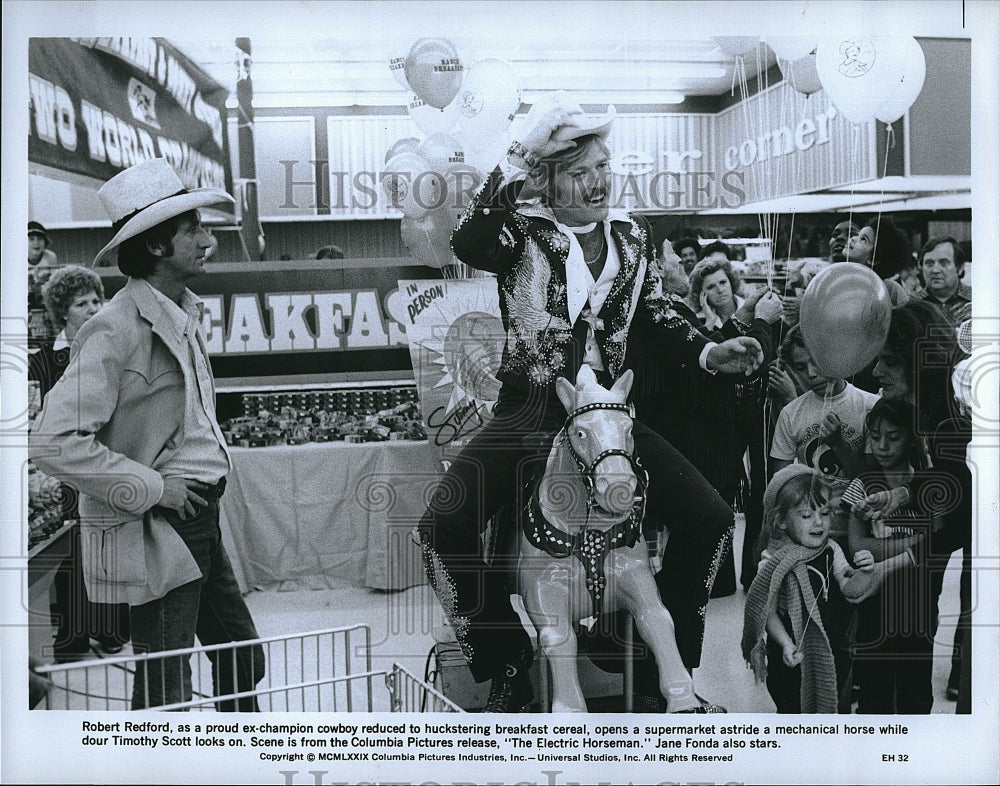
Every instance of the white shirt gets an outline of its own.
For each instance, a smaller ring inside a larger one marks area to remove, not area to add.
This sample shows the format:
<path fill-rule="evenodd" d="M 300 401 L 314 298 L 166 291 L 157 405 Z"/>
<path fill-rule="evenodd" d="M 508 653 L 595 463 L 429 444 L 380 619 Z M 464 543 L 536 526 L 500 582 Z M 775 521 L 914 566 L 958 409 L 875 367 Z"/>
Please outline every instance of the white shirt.
<path fill-rule="evenodd" d="M 183 442 L 172 457 L 158 470 L 164 477 L 179 476 L 213 484 L 227 475 L 231 467 L 231 460 L 222 434 L 217 422 L 211 372 L 208 357 L 200 327 L 203 310 L 202 300 L 186 289 L 179 306 L 154 287 L 150 286 L 153 293 L 177 328 L 187 338 L 188 356 L 182 359 L 181 366 L 185 384 L 185 413 Z"/>

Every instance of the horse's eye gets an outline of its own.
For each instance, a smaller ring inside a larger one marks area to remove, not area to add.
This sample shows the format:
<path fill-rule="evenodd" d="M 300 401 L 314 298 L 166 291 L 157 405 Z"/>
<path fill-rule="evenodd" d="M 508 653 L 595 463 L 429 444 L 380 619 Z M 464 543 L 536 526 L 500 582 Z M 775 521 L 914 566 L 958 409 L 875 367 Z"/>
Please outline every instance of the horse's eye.
<path fill-rule="evenodd" d="M 586 437 L 586 432 L 582 429 L 578 429 L 577 432 L 577 437 L 580 439 L 585 439 Z"/>

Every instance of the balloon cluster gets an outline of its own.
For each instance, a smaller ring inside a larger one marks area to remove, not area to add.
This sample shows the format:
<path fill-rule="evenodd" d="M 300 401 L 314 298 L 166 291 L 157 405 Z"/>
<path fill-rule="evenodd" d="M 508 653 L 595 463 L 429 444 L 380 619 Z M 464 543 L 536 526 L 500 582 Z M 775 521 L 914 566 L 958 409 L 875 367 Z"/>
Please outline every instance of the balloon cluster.
<path fill-rule="evenodd" d="M 795 90 L 807 96 L 823 89 L 839 112 L 852 123 L 865 123 L 875 119 L 888 124 L 895 122 L 907 112 L 922 90 L 926 74 L 926 62 L 920 43 L 914 37 L 874 34 L 821 40 L 805 37 L 786 36 L 768 37 L 767 43 L 778 58 L 782 72 Z"/>
<path fill-rule="evenodd" d="M 890 124 L 904 115 L 917 98 L 923 86 L 926 73 L 926 64 L 923 50 L 915 38 L 906 36 L 872 35 L 852 37 L 821 42 L 817 49 L 817 72 L 825 90 L 837 109 L 851 122 L 862 123 L 875 119 Z"/>
<path fill-rule="evenodd" d="M 519 80 L 508 62 L 495 59 L 478 60 L 468 70 L 454 45 L 445 38 L 421 38 L 411 45 L 405 55 L 396 51 L 389 55 L 389 70 L 398 84 L 409 92 L 407 106 L 410 117 L 427 138 L 408 137 L 395 142 L 386 153 L 386 174 L 381 183 L 390 203 L 402 211 L 401 236 L 415 259 L 428 266 L 441 267 L 453 261 L 450 245 L 450 233 L 484 179 L 481 171 L 472 162 L 491 167 L 506 148 L 506 134 L 522 102 Z"/>

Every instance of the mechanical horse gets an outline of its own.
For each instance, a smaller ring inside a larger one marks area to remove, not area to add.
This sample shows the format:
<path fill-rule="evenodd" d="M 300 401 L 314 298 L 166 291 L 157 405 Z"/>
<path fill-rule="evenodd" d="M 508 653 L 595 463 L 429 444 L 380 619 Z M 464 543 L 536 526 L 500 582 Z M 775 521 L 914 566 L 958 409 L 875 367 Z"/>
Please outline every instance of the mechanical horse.
<path fill-rule="evenodd" d="M 628 369 L 609 390 L 599 384 L 591 367 L 582 365 L 575 386 L 563 377 L 557 381 L 557 395 L 569 414 L 554 439 L 544 472 L 519 517 L 516 589 L 537 632 L 539 647 L 551 667 L 553 712 L 587 711 L 576 668 L 577 642 L 574 623 L 618 610 L 630 612 L 640 635 L 654 653 L 659 673 L 659 687 L 671 711 L 688 710 L 700 706 L 676 646 L 673 619 L 659 599 L 642 530 L 647 476 L 635 455 L 632 433 L 634 416 L 626 400 L 634 378 Z"/>

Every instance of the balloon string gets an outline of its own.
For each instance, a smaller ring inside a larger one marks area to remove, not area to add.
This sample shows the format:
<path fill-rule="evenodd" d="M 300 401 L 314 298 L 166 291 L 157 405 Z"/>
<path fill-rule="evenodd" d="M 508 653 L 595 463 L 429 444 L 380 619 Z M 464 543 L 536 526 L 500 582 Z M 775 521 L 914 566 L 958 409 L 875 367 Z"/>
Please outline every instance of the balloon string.
<path fill-rule="evenodd" d="M 748 89 L 745 62 L 742 55 L 736 57 L 734 72 L 734 83 L 739 74 L 740 98 L 740 108 L 744 123 L 745 134 L 749 138 L 754 138 L 753 126 L 748 105 Z M 760 191 L 756 165 L 752 164 L 748 167 L 756 201 L 760 199 Z M 762 215 L 757 213 L 759 232 L 763 236 Z"/>
<path fill-rule="evenodd" d="M 884 198 L 886 186 L 886 182 L 889 151 L 895 147 L 894 129 L 891 123 L 886 123 L 886 147 L 881 178 L 880 203 L 884 203 Z M 870 267 L 874 269 L 877 247 L 880 234 L 880 227 L 882 211 L 881 209 L 877 212 L 876 220 L 875 235 L 871 260 Z"/>

